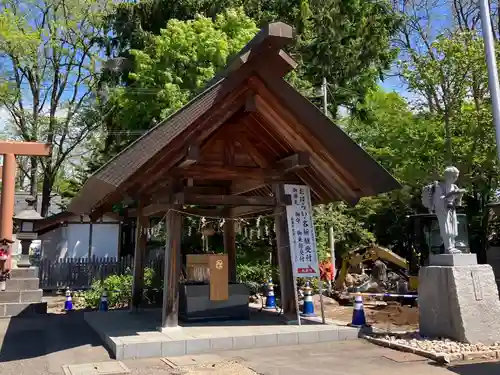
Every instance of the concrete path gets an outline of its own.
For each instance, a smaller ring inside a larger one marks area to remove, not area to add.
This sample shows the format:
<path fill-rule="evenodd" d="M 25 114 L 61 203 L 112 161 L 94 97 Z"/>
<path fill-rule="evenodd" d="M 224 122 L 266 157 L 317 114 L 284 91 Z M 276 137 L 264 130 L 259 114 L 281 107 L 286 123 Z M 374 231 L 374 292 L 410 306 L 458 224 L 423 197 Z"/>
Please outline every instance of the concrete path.
<path fill-rule="evenodd" d="M 471 364 L 445 368 L 435 366 L 416 356 L 403 354 L 389 349 L 375 346 L 361 340 L 351 341 L 254 349 L 238 351 L 227 351 L 211 355 L 174 358 L 181 366 L 190 362 L 194 365 L 184 374 L 195 375 L 238 375 L 237 368 L 252 368 L 257 374 L 268 375 L 342 375 L 400 375 L 405 373 L 415 375 L 500 375 L 500 363 Z M 0 375 L 63 375 L 62 365 L 110 361 L 109 353 L 104 349 L 99 339 L 86 324 L 80 314 L 70 315 L 51 315 L 43 317 L 6 320 L 0 320 Z M 173 375 L 178 373 L 159 359 L 124 361 L 132 375 Z M 225 364 L 213 368 L 211 363 L 226 362 Z M 240 362 L 232 367 L 230 361 Z"/>

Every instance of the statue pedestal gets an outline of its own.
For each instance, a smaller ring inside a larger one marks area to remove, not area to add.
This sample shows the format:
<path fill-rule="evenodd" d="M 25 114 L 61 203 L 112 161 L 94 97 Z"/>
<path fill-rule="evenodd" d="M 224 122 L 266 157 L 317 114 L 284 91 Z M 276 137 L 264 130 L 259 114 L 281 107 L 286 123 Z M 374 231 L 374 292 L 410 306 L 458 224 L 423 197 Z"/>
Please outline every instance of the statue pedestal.
<path fill-rule="evenodd" d="M 477 265 L 477 258 L 476 254 L 466 253 L 468 254 L 462 253 L 456 254 L 441 254 L 437 255 L 431 254 L 429 258 L 429 266 L 462 266 Z"/>
<path fill-rule="evenodd" d="M 456 264 L 453 266 L 433 265 L 420 268 L 419 276 L 418 301 L 420 313 L 420 335 L 430 337 L 444 337 L 462 342 L 490 344 L 500 341 L 500 304 L 499 295 L 492 268 L 488 265 L 456 265 L 471 262 L 478 262 L 470 256 L 476 254 L 446 254 L 437 256 L 433 259 L 438 263 Z"/>

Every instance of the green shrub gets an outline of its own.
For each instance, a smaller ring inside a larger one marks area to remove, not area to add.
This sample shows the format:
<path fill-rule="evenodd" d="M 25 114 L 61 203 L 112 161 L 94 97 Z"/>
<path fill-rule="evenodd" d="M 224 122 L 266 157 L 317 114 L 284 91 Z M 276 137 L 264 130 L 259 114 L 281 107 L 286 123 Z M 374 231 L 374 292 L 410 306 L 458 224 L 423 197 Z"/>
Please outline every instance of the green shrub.
<path fill-rule="evenodd" d="M 251 294 L 257 294 L 260 290 L 262 286 L 272 274 L 272 267 L 268 264 L 237 264 L 237 278 L 240 283 L 243 283 L 249 287 Z"/>
<path fill-rule="evenodd" d="M 108 304 L 110 309 L 125 307 L 129 305 L 132 295 L 132 290 L 133 278 L 129 270 L 126 274 L 120 275 L 111 275 L 103 280 L 94 280 L 89 290 L 77 294 L 75 299 L 78 306 L 86 308 L 97 308 L 99 304 L 104 289 L 108 290 Z M 144 283 L 145 289 L 144 296 L 147 302 L 152 303 L 156 302 L 159 288 L 161 295 L 161 285 L 154 286 L 156 280 L 154 271 L 150 268 L 146 268 L 144 274 Z M 157 289 L 155 292 L 153 289 Z"/>

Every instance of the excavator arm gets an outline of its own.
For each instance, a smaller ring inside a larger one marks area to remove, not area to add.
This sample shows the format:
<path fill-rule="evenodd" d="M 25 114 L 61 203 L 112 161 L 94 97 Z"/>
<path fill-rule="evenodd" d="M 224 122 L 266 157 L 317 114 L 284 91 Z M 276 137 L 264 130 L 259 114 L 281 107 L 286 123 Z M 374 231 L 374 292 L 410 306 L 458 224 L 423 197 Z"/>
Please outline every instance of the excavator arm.
<path fill-rule="evenodd" d="M 335 283 L 335 290 L 339 291 L 343 290 L 347 274 L 350 267 L 355 267 L 367 261 L 374 261 L 378 259 L 383 260 L 396 266 L 406 271 L 409 269 L 409 264 L 405 259 L 386 248 L 376 245 L 372 245 L 370 246 L 356 249 L 349 252 L 343 257 L 340 271 Z"/>

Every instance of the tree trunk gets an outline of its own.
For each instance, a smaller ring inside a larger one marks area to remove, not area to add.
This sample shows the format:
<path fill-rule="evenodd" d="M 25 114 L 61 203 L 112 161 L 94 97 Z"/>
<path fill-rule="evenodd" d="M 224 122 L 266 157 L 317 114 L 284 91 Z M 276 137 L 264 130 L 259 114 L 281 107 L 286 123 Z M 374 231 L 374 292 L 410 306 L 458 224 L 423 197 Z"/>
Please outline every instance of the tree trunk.
<path fill-rule="evenodd" d="M 42 217 L 46 217 L 48 215 L 50 204 L 51 198 L 51 194 L 53 183 L 53 178 L 52 171 L 48 169 L 46 169 L 44 176 L 42 192 L 42 204 L 41 211 L 40 213 Z"/>
<path fill-rule="evenodd" d="M 38 169 L 38 165 L 36 157 L 30 157 L 30 195 L 35 198 L 34 207 L 35 210 L 37 210 L 38 202 L 38 173 L 37 175 Z"/>

